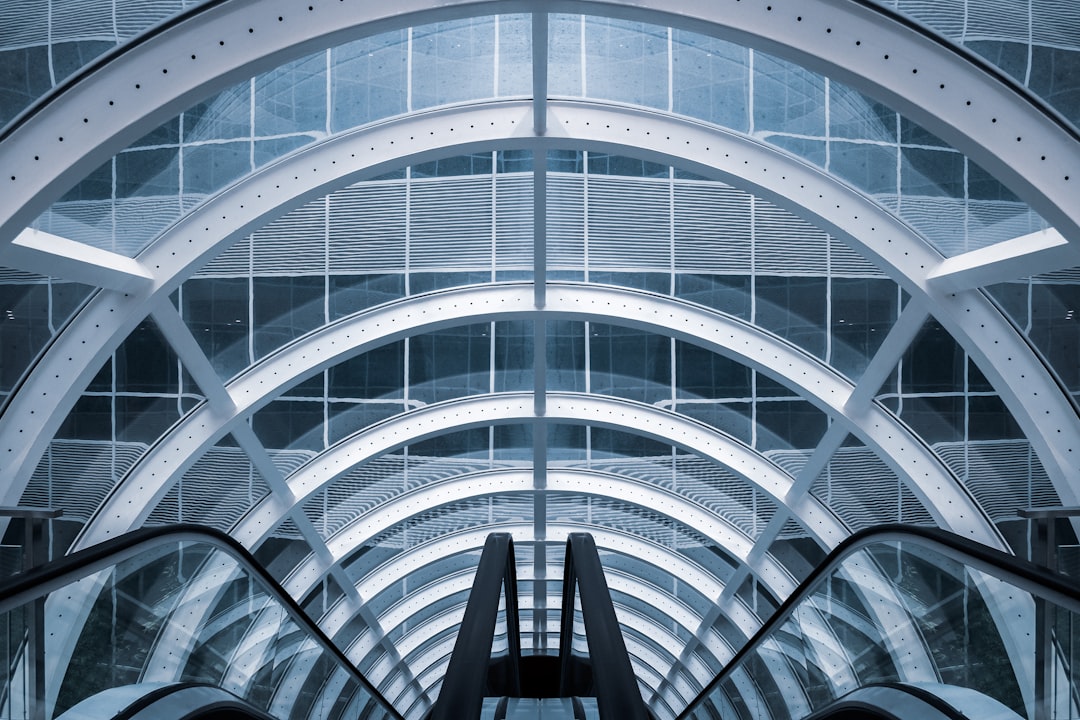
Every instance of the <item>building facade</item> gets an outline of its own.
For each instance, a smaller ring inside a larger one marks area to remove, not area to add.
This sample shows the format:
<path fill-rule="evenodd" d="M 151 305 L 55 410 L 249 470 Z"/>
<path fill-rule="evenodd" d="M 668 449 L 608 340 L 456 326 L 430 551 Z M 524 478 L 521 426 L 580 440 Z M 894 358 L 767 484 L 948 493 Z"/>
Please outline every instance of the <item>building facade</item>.
<path fill-rule="evenodd" d="M 51 553 L 68 554 L 141 526 L 193 521 L 227 531 L 255 554 L 404 716 L 421 717 L 437 695 L 481 545 L 491 530 L 511 532 L 517 544 L 524 652 L 556 652 L 563 544 L 568 531 L 590 531 L 597 540 L 643 694 L 657 718 L 676 717 L 830 549 L 857 530 L 886 522 L 933 527 L 1027 558 L 1031 527 L 1018 510 L 1079 506 L 1080 210 L 1080 11 L 1067 2 L 780 0 L 525 2 L 506 1 L 222 0 L 213 1 L 23 0 L 0 10 L 0 233 L 0 505 L 62 509 L 51 525 Z M 61 667 L 71 651 L 58 640 L 49 657 Z M 59 713 L 58 687 L 46 704 Z"/>

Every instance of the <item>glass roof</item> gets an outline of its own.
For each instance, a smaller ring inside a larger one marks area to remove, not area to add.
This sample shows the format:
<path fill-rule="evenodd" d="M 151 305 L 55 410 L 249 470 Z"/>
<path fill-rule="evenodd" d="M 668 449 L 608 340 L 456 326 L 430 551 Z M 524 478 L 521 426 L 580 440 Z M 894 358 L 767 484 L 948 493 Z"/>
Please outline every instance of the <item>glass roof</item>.
<path fill-rule="evenodd" d="M 419 718 L 435 697 L 483 536 L 496 529 L 515 535 L 525 649 L 541 654 L 557 650 L 562 546 L 567 532 L 588 530 L 597 538 L 646 698 L 659 717 L 674 717 L 831 547 L 857 529 L 887 522 L 940 526 L 994 547 L 1027 553 L 1020 508 L 1078 505 L 1076 261 L 1057 174 L 1071 154 L 1003 172 L 1024 136 L 1074 115 L 1069 67 L 1080 43 L 1040 8 L 1028 20 L 1045 34 L 982 24 L 993 4 L 968 2 L 969 25 L 955 26 L 951 7 L 903 2 L 872 13 L 877 44 L 902 58 L 923 50 L 898 29 L 915 20 L 956 75 L 1013 97 L 1006 136 L 954 111 L 954 100 L 853 65 L 842 67 L 810 40 L 705 16 L 670 28 L 660 6 L 630 17 L 619 2 L 588 5 L 593 15 L 520 12 L 494 16 L 483 1 L 384 18 L 372 9 L 345 8 L 333 31 L 299 30 L 285 9 L 250 23 L 260 43 L 205 68 L 202 45 L 243 2 L 137 3 L 109 29 L 93 18 L 115 3 L 70 1 L 49 19 L 0 10 L 0 84 L 12 101 L 1 122 L 38 103 L 0 135 L 0 157 L 35 156 L 10 176 L 15 189 L 30 175 L 42 188 L 23 202 L 14 190 L 6 218 L 28 218 L 0 249 L 2 504 L 62 508 L 52 545 L 59 554 L 141 526 L 193 521 L 228 531 L 253 550 L 404 715 Z M 101 131 L 86 97 L 109 94 L 115 81 L 143 114 Z M 59 127 L 73 153 L 59 161 L 26 139 Z M 1034 93 L 1029 96 L 954 43 L 980 54 Z M 169 42 L 190 43 L 192 65 L 177 69 Z M 152 85 L 128 61 L 169 65 Z M 49 59 L 49 79 L 27 71 L 37 57 Z M 1067 121 L 1060 143 L 1070 154 L 1079 143 Z M 60 22 L 84 4 L 85 28 Z M 184 10 L 183 21 L 152 25 Z"/>

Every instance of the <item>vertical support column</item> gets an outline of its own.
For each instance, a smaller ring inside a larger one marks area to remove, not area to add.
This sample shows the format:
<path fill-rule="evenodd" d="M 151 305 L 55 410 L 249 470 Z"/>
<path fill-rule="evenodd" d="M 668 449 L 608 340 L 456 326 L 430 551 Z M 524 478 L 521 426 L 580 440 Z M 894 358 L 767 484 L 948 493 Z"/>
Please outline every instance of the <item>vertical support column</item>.
<path fill-rule="evenodd" d="M 45 720 L 45 685 L 44 630 L 45 597 L 37 597 L 26 605 L 26 642 L 25 665 L 27 669 L 27 688 L 28 692 L 27 705 L 29 720 Z M 38 565 L 39 555 L 36 551 L 41 535 L 41 525 L 28 515 L 24 520 L 24 572 Z"/>
<path fill-rule="evenodd" d="M 1049 694 L 1048 681 L 1051 676 L 1052 668 L 1050 661 L 1052 653 L 1048 613 L 1050 609 L 1045 599 L 1035 596 L 1035 627 L 1034 720 L 1050 720 Z M 1032 535 L 1031 546 L 1032 560 L 1050 567 L 1051 548 L 1046 526 L 1053 524 L 1054 519 L 1036 518 L 1030 521 Z"/>
<path fill-rule="evenodd" d="M 533 617 L 533 654 L 541 655 L 547 652 L 546 517 L 547 425 L 543 418 L 546 412 L 546 350 L 547 342 L 546 323 L 542 312 L 534 314 L 534 413 L 537 418 L 533 427 L 534 518 Z M 534 305 L 539 312 L 545 307 L 547 270 L 547 150 L 543 143 L 537 141 L 533 147 L 534 181 Z M 533 131 L 537 138 L 544 137 L 547 127 L 549 17 L 546 11 L 532 13 Z"/>
<path fill-rule="evenodd" d="M 538 137 L 546 134 L 548 81 L 548 47 L 549 25 L 548 14 L 544 12 L 534 12 L 532 16 L 532 53 L 534 117 L 534 132 Z"/>
<path fill-rule="evenodd" d="M 533 544 L 532 565 L 532 652 L 542 655 L 548 648 L 548 563 L 545 542 L 548 530 L 548 422 L 544 418 L 548 409 L 548 323 L 541 312 L 537 312 L 532 321 L 532 411 L 537 418 L 532 427 L 532 537 Z M 548 283 L 548 183 L 548 153 L 537 143 L 532 160 L 535 194 L 532 210 L 534 214 L 534 307 L 542 312 L 546 300 L 545 288 Z"/>
<path fill-rule="evenodd" d="M 541 418 L 534 423 L 533 437 L 534 445 L 533 459 L 534 493 L 534 534 L 533 603 L 533 653 L 539 655 L 546 654 L 547 642 L 546 531 L 546 473 L 547 451 L 547 423 Z"/>

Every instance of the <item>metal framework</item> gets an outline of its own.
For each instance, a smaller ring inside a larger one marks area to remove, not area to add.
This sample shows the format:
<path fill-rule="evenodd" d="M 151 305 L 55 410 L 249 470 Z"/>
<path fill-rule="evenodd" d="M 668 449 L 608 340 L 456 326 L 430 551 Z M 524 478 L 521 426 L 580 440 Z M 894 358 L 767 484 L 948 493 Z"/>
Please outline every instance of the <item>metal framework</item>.
<path fill-rule="evenodd" d="M 793 7 L 756 2 L 715 4 L 688 0 L 675 5 L 624 0 L 585 0 L 566 4 L 571 11 L 687 28 L 766 50 L 843 81 L 890 104 L 965 153 L 1000 178 L 1068 237 L 1076 237 L 1080 223 L 1073 214 L 1071 176 L 1080 179 L 1080 155 L 1075 136 L 1038 102 L 947 43 L 887 12 L 848 0 L 819 0 Z M 215 91 L 308 52 L 379 32 L 462 17 L 533 11 L 535 6 L 524 0 L 453 0 L 435 5 L 428 0 L 405 0 L 391 8 L 313 0 L 307 13 L 286 1 L 231 0 L 209 7 L 155 33 L 38 105 L 28 121 L 15 126 L 0 142 L 0 166 L 29 169 L 6 180 L 11 199 L 0 225 L 0 237 L 13 238 L 70 185 L 148 130 Z M 1014 127 L 1029 130 L 1028 138 L 1015 139 Z"/>
<path fill-rule="evenodd" d="M 635 693 L 636 683 L 618 621 L 615 614 L 594 540 L 587 533 L 571 533 L 567 540 L 564 566 L 560 642 L 560 696 L 572 695 L 571 663 L 575 620 L 575 593 L 580 595 L 583 629 L 587 639 L 598 702 L 602 720 L 615 720 L 620 717 L 628 717 L 634 720 L 646 720 L 648 715 L 641 697 Z"/>
<path fill-rule="evenodd" d="M 648 606 L 657 615 L 649 619 L 656 628 L 680 627 L 684 634 L 692 632 L 700 623 L 700 616 L 676 597 L 639 578 L 609 567 L 605 574 L 617 605 L 622 609 L 621 596 L 632 597 Z M 416 628 L 416 617 L 438 599 L 465 593 L 472 584 L 472 571 L 464 570 L 455 573 L 442 575 L 441 579 L 408 594 L 379 617 L 380 624 L 391 632 L 402 632 L 405 626 Z M 760 626 L 760 620 L 752 615 L 742 603 L 734 603 L 730 613 L 731 622 L 748 637 Z M 703 640 L 702 644 L 713 657 L 725 663 L 735 651 L 722 636 L 712 630 Z M 365 658 L 376 652 L 380 658 L 386 654 L 371 642 L 370 632 L 364 632 L 353 641 L 349 648 L 350 656 Z M 434 617 L 423 621 L 425 630 L 435 635 L 458 622 L 452 609 L 446 609 Z M 697 679 L 709 679 L 717 670 L 693 654 L 687 666 Z M 338 622 L 345 620 L 344 614 L 332 608 L 321 623 L 328 631 L 327 619 L 338 618 Z M 414 628 L 402 639 L 401 646 L 408 654 L 408 638 L 417 636 L 417 640 L 423 640 L 423 635 Z M 533 598 L 522 595 L 521 609 L 530 609 Z M 529 574 L 522 574 L 518 579 L 526 582 L 535 581 Z M 665 645 L 666 652 L 676 652 L 679 647 Z M 363 660 L 361 664 L 371 666 L 377 661 Z"/>
<path fill-rule="evenodd" d="M 561 1 L 541 11 L 525 0 L 403 0 L 393 6 L 313 0 L 306 10 L 286 0 L 226 0 L 173 22 L 76 77 L 0 136 L 6 202 L 0 210 L 0 263 L 101 287 L 32 367 L 8 401 L 0 431 L 0 500 L 18 502 L 52 437 L 100 366 L 148 312 L 208 400 L 165 435 L 115 488 L 75 544 L 80 548 L 142 524 L 159 500 L 208 449 L 230 433 L 273 490 L 234 529 L 247 547 L 259 547 L 275 526 L 292 519 L 312 553 L 288 578 L 299 597 L 330 575 L 346 592 L 329 624 L 361 612 L 390 665 L 387 687 L 418 708 L 430 703 L 424 682 L 413 676 L 364 601 L 390 573 L 385 567 L 356 583 L 340 564 L 358 544 L 382 527 L 462 496 L 462 477 L 404 495 L 326 539 L 302 513 L 303 502 L 356 464 L 449 430 L 497 423 L 532 422 L 536 469 L 512 477 L 514 491 L 535 493 L 536 520 L 517 540 L 544 542 L 557 527 L 546 519 L 546 491 L 583 491 L 585 477 L 546 468 L 546 427 L 556 422 L 625 428 L 710 458 L 770 495 L 779 510 L 756 539 L 743 536 L 731 525 L 676 494 L 614 476 L 589 475 L 594 491 L 657 509 L 723 544 L 741 564 L 729 584 L 710 596 L 719 600 L 672 663 L 642 646 L 639 667 L 670 666 L 668 677 L 654 680 L 654 704 L 685 700 L 684 672 L 720 614 L 738 614 L 735 591 L 752 576 L 783 597 L 793 581 L 767 550 L 792 518 L 827 549 L 848 531 L 808 490 L 848 434 L 858 437 L 903 479 L 940 525 L 994 547 L 1006 545 L 980 506 L 932 450 L 872 398 L 931 313 L 969 353 L 1016 418 L 1065 504 L 1079 503 L 1075 474 L 1080 428 L 1072 402 L 1021 335 L 977 288 L 990 283 L 1080 263 L 1080 210 L 1073 201 L 1080 176 L 1080 147 L 1074 130 L 1000 74 L 890 12 L 854 0 L 633 2 L 629 0 Z M 203 263 L 267 221 L 333 189 L 405 165 L 480 150 L 533 149 L 535 283 L 469 288 L 414 297 L 329 325 L 278 351 L 227 384 L 220 378 L 167 297 Z M 805 218 L 856 248 L 900 283 L 914 298 L 857 384 L 761 329 L 688 303 L 633 291 L 548 281 L 546 257 L 547 149 L 595 149 L 674 165 L 745 188 Z M 387 30 L 460 17 L 516 12 L 533 15 L 532 101 L 487 103 L 409 115 L 333 137 L 253 173 L 187 214 L 135 260 L 25 227 L 72 184 L 151 128 L 210 93 L 308 51 Z M 639 108 L 548 99 L 547 12 L 582 12 L 686 28 L 767 50 L 845 82 L 886 102 L 965 152 L 1053 223 L 1057 229 L 945 259 L 891 213 L 820 169 L 737 133 Z M 359 353 L 410 335 L 474 322 L 510 319 L 534 320 L 536 384 L 533 394 L 467 398 L 417 410 L 352 436 L 285 478 L 246 421 L 252 413 L 306 377 Z M 736 440 L 680 416 L 626 401 L 546 391 L 544 320 L 566 318 L 623 325 L 688 341 L 773 376 L 831 417 L 829 431 L 800 475 L 793 478 Z M 539 552 L 532 570 L 537 591 L 530 603 L 538 639 L 546 617 L 545 561 Z M 240 648 L 256 658 L 261 637 L 256 630 Z M 422 673 L 430 679 L 441 667 L 436 659 Z M 438 643 L 425 652 L 442 658 Z M 80 613 L 54 605 L 48 612 Z"/>
<path fill-rule="evenodd" d="M 168 489 L 210 447 L 225 434 L 244 424 L 244 418 L 298 381 L 344 359 L 410 334 L 471 322 L 529 316 L 531 299 L 528 286 L 494 286 L 438 293 L 406 300 L 335 323 L 272 355 L 228 384 L 233 406 L 231 417 L 211 403 L 193 411 L 144 457 L 113 492 L 78 541 L 81 546 L 139 524 Z M 837 413 L 843 413 L 852 385 L 804 352 L 742 322 L 683 302 L 615 288 L 552 284 L 544 314 L 623 323 L 673 335 L 736 358 L 773 375 L 785 370 L 808 387 L 795 387 L 809 399 Z M 934 455 L 879 406 L 871 405 L 854 417 L 839 417 L 898 469 L 942 525 L 997 546 L 1000 542 L 994 529 L 968 494 Z M 236 530 L 241 541 L 254 548 L 261 538 L 246 527 L 260 527 L 263 534 L 282 520 L 279 504 L 296 505 L 356 462 L 344 463 L 358 449 L 325 452 L 250 514 Z M 450 415 L 420 419 L 404 434 L 391 435 L 393 444 L 366 436 L 366 458 L 443 431 L 448 427 L 483 424 L 475 414 L 469 423 L 450 406 Z M 767 487 L 749 471 L 765 462 L 755 454 L 711 449 L 709 440 L 697 445 L 677 443 L 714 458 L 762 487 L 782 504 L 787 505 L 788 482 L 773 482 Z M 847 534 L 837 525 L 801 518 L 830 547 Z M 573 399 L 558 409 L 569 422 L 605 424 L 603 414 L 588 418 Z M 536 417 L 530 397 L 520 397 L 500 423 Z M 652 437 L 665 438 L 673 427 L 666 419 L 651 430 Z M 764 364 L 766 359 L 785 358 L 784 370 Z M 618 416 L 619 424 L 635 423 L 635 415 Z M 549 399 L 546 418 L 558 410 Z M 795 506 L 794 517 L 813 510 Z M 133 493 L 142 501 L 130 502 Z M 810 501 L 800 497 L 798 506 Z"/>
<path fill-rule="evenodd" d="M 784 199 L 793 184 L 829 191 L 815 193 L 800 210 L 881 262 L 906 288 L 931 302 L 937 318 L 957 337 L 998 389 L 1033 444 L 1064 502 L 1076 491 L 1066 479 L 1074 439 L 1080 448 L 1080 432 L 1070 403 L 1018 333 L 977 290 L 939 296 L 922 287 L 926 274 L 942 262 L 913 232 L 875 204 L 821 172 L 758 143 L 696 123 L 669 119 L 651 112 L 609 109 L 610 118 L 604 118 L 602 109 L 582 103 L 550 104 L 573 129 L 574 139 L 553 143 L 552 147 L 604 147 L 614 151 L 693 166 L 695 170 L 746 186 L 787 206 L 804 200 L 796 194 Z M 513 131 L 518 123 L 503 103 L 479 108 L 433 113 L 374 128 L 371 132 L 387 132 L 382 139 L 358 131 L 328 142 L 254 175 L 188 215 L 146 252 L 145 264 L 175 269 L 156 283 L 156 296 L 163 297 L 201 262 L 271 216 L 339 184 L 399 163 L 467 151 L 475 141 L 489 148 L 507 139 L 507 130 L 480 140 L 495 121 Z M 102 292 L 49 350 L 26 382 L 27 387 L 41 386 L 41 391 L 14 395 L 6 411 L 27 424 L 10 423 L 0 428 L 0 448 L 6 445 L 13 462 L 1 469 L 5 491 L 17 499 L 54 431 L 98 366 L 145 315 L 147 295 Z M 353 171 L 335 159 L 350 154 L 348 140 L 384 150 L 381 162 Z M 875 411 L 860 403 L 845 409 L 853 427 L 871 429 L 877 424 L 862 414 Z M 436 138 L 429 151 L 401 152 L 410 145 L 402 137 Z M 271 198 L 259 198 L 259 190 L 285 182 L 291 191 Z M 194 250 L 180 269 L 170 247 L 174 243 Z M 629 138 L 610 127 L 625 128 L 635 116 L 644 121 Z M 50 381 L 58 371 L 77 380 L 58 390 Z M 738 167 L 741 177 L 730 176 L 731 158 L 748 158 Z M 904 445 L 900 455 L 922 451 L 917 442 Z M 450 127 L 455 127 L 455 146 L 444 146 Z M 658 138 L 686 136 L 688 146 Z M 297 174 L 300 165 L 323 172 Z M 212 232 L 197 231 L 213 217 Z M 970 513 L 956 514 L 953 519 L 971 521 Z M 467 124 L 476 135 L 471 140 L 462 129 Z M 717 160 L 702 166 L 712 154 Z"/>

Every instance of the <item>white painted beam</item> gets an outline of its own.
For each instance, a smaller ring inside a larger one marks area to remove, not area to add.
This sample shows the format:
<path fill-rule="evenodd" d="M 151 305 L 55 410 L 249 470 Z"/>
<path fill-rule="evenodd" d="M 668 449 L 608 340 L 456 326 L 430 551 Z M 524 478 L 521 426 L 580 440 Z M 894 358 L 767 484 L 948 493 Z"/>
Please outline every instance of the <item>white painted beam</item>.
<path fill-rule="evenodd" d="M 1075 243 L 1070 243 L 1057 230 L 1050 228 L 977 249 L 942 260 L 939 265 L 928 273 L 927 280 L 939 292 L 956 292 L 1007 281 L 1016 280 L 1065 268 L 1080 266 L 1080 247 Z"/>
<path fill-rule="evenodd" d="M 0 243 L 0 265 L 35 273 L 48 277 L 124 292 L 147 288 L 153 283 L 154 275 L 138 260 L 40 230 L 25 228 L 18 236 L 8 243 Z"/>

